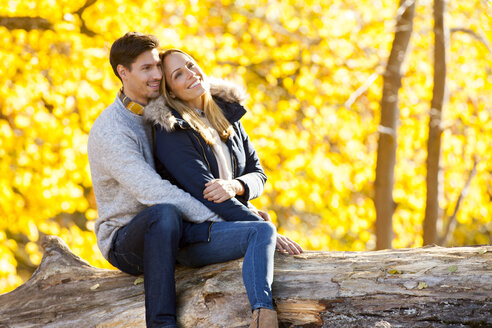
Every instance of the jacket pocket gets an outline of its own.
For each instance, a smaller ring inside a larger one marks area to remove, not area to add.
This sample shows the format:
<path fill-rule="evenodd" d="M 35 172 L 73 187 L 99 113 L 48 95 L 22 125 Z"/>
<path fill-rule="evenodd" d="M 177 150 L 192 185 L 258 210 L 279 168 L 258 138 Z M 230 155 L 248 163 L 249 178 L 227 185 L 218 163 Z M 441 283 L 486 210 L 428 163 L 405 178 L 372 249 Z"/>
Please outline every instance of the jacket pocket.
<path fill-rule="evenodd" d="M 201 223 L 195 224 L 197 223 L 192 223 L 184 220 L 183 225 L 183 233 L 181 241 L 181 247 L 194 243 L 209 242 L 210 233 L 210 229 L 213 222 L 208 222 L 208 221 Z"/>

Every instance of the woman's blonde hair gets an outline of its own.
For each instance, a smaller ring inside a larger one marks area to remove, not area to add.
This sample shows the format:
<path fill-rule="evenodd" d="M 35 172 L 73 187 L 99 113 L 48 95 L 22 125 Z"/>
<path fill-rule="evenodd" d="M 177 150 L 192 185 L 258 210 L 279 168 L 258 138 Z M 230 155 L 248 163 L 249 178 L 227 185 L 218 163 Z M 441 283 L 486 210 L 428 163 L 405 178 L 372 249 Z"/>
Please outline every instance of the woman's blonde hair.
<path fill-rule="evenodd" d="M 182 101 L 181 99 L 171 96 L 165 74 L 163 74 L 161 89 L 162 95 L 167 103 L 179 113 L 185 121 L 189 123 L 192 128 L 200 134 L 207 144 L 212 145 L 215 143 L 213 136 L 207 124 L 202 119 L 196 109 L 192 108 Z M 225 117 L 221 109 L 212 98 L 206 75 L 202 72 L 206 90 L 202 97 L 204 114 L 212 126 L 218 133 L 222 141 L 226 141 L 229 137 L 233 136 L 234 132 L 232 125 L 230 123 Z M 170 49 L 161 53 L 160 55 L 162 66 L 164 72 L 164 61 L 167 56 L 173 53 L 180 53 L 189 58 L 192 62 L 196 64 L 195 60 L 188 54 L 178 49 Z"/>

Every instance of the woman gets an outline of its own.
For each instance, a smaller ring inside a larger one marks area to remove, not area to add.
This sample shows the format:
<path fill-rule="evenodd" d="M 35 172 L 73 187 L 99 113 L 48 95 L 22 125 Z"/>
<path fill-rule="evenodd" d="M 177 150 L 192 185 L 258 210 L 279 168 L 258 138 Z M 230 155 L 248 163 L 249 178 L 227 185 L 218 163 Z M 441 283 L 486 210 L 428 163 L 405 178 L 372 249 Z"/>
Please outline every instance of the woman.
<path fill-rule="evenodd" d="M 145 116 L 157 125 L 155 140 L 156 167 L 161 175 L 190 193 L 225 220 L 211 225 L 209 242 L 192 244 L 181 249 L 178 258 L 181 263 L 190 266 L 198 266 L 230 260 L 244 256 L 243 269 L 243 278 L 253 313 L 253 321 L 250 327 L 278 327 L 276 313 L 273 306 L 271 288 L 273 277 L 273 262 L 275 246 L 292 254 L 299 254 L 302 250 L 297 244 L 282 236 L 276 240 L 276 231 L 272 224 L 263 220 L 269 217 L 251 206 L 248 201 L 262 194 L 266 178 L 256 153 L 239 120 L 246 112 L 239 102 L 243 99 L 241 90 L 229 83 L 221 82 L 210 88 L 207 78 L 191 56 L 177 49 L 172 49 L 161 54 L 162 66 L 164 75 L 161 86 L 162 96 L 145 108 Z"/>

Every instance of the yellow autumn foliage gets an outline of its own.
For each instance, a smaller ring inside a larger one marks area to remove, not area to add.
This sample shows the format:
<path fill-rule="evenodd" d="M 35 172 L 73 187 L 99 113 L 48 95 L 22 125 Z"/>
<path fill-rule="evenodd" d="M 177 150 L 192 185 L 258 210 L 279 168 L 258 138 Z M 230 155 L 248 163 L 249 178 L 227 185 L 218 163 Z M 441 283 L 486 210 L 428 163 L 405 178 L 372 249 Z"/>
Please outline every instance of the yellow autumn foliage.
<path fill-rule="evenodd" d="M 99 113 L 114 100 L 119 83 L 109 64 L 108 56 L 111 43 L 126 32 L 134 30 L 157 35 L 163 48 L 181 48 L 193 55 L 208 74 L 233 80 L 246 86 L 250 97 L 246 104 L 249 110 L 243 122 L 259 154 L 269 179 L 264 195 L 254 203 L 257 207 L 267 209 L 281 232 L 298 241 L 305 248 L 315 250 L 371 250 L 375 247 L 373 190 L 382 88 L 382 76 L 393 38 L 397 2 L 388 0 L 278 1 L 255 0 L 229 1 L 98 0 L 78 14 L 87 0 L 9 0 L 0 2 L 0 17 L 41 17 L 51 25 L 50 29 L 10 29 L 0 24 L 0 237 L 0 293 L 11 290 L 26 280 L 41 260 L 42 254 L 38 241 L 42 235 L 53 234 L 62 237 L 74 252 L 95 266 L 110 268 L 98 250 L 93 230 L 97 215 L 86 151 L 88 132 Z M 450 216 L 476 158 L 478 165 L 467 194 L 458 211 L 457 222 L 449 246 L 491 243 L 492 218 L 492 52 L 492 9 L 489 1 L 472 0 L 448 2 L 446 18 L 449 27 L 460 29 L 450 34 L 450 56 L 448 64 L 448 101 L 445 106 L 442 140 L 442 158 L 444 198 L 439 201 L 446 218 Z M 403 85 L 400 94 L 400 120 L 395 181 L 394 247 L 416 247 L 422 245 L 422 225 L 425 208 L 425 168 L 428 121 L 433 79 L 432 56 L 432 1 L 418 1 L 410 52 L 404 67 Z"/>

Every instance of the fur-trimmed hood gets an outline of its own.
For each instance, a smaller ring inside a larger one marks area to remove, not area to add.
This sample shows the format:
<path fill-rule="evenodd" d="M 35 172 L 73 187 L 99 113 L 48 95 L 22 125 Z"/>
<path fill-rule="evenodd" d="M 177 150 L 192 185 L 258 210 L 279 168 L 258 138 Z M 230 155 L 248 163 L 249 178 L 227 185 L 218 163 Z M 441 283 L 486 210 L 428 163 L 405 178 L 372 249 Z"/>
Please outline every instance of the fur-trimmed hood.
<path fill-rule="evenodd" d="M 161 95 L 158 98 L 151 100 L 147 106 L 145 106 L 143 114 L 146 120 L 154 124 L 157 124 L 163 127 L 168 132 L 173 131 L 178 119 L 175 116 L 171 107 L 167 103 Z M 211 95 L 229 103 L 242 103 L 246 98 L 246 93 L 244 88 L 236 84 L 226 80 L 213 78 L 209 78 L 210 88 Z"/>

